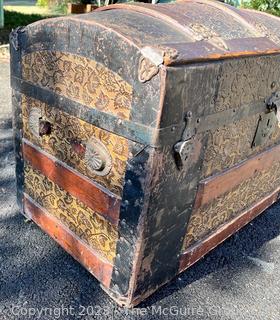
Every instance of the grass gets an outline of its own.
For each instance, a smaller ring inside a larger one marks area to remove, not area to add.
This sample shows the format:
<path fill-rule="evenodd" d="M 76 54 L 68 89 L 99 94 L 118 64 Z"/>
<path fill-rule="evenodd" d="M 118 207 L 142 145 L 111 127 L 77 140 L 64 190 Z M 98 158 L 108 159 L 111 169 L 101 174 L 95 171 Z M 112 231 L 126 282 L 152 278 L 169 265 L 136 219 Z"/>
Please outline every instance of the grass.
<path fill-rule="evenodd" d="M 46 7 L 42 7 L 34 5 L 30 6 L 31 5 L 5 5 L 4 8 L 4 10 L 11 12 L 16 12 L 29 15 L 30 14 L 36 14 L 44 16 L 47 16 L 52 14 L 48 8 Z"/>
<path fill-rule="evenodd" d="M 46 14 L 30 13 L 28 13 L 30 14 L 13 11 L 4 10 L 4 27 L 10 29 L 15 28 L 18 26 L 25 26 L 36 21 L 49 17 L 51 16 Z"/>

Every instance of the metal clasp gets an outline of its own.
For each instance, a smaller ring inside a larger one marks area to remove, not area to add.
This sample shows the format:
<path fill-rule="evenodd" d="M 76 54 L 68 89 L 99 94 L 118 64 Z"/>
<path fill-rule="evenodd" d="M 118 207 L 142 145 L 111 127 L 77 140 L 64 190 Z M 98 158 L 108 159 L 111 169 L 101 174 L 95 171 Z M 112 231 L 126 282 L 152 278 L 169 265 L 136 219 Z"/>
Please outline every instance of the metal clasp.
<path fill-rule="evenodd" d="M 192 128 L 190 125 L 192 117 L 192 113 L 190 112 L 186 115 L 185 120 L 186 124 L 182 135 L 181 140 L 174 145 L 174 155 L 176 164 L 178 169 L 180 170 L 186 165 L 193 150 L 193 141 L 192 137 L 194 136 L 195 132 L 195 128 Z"/>
<path fill-rule="evenodd" d="M 271 97 L 267 99 L 266 103 L 266 107 L 267 109 L 265 113 L 260 115 L 255 135 L 252 144 L 252 148 L 255 147 L 259 146 L 267 142 L 270 138 L 272 134 L 275 130 L 276 125 L 280 126 L 280 92 L 275 92 L 277 93 L 273 93 Z"/>
<path fill-rule="evenodd" d="M 275 112 L 278 124 L 279 127 L 280 125 L 280 92 L 275 92 L 277 93 L 273 93 L 273 94 L 268 100 L 266 104 L 268 109 Z"/>

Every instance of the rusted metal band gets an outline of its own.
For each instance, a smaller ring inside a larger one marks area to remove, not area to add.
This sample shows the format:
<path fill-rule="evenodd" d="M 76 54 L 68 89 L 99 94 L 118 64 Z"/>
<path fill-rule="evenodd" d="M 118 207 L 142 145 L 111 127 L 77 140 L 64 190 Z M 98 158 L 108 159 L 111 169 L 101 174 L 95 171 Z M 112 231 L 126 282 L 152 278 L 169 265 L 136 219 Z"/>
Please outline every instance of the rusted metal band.
<path fill-rule="evenodd" d="M 209 130 L 213 130 L 225 125 L 239 121 L 247 117 L 252 116 L 256 114 L 266 112 L 266 105 L 264 101 L 258 101 L 247 105 L 243 105 L 242 107 L 235 109 L 235 108 L 222 111 L 217 113 L 211 114 L 199 119 L 199 124 L 197 128 L 197 133 L 201 133 Z M 192 123 L 189 125 L 197 126 L 198 119 L 193 119 L 195 120 L 193 124 Z"/>
<path fill-rule="evenodd" d="M 178 272 L 179 273 L 183 271 L 188 268 L 229 237 L 235 233 L 243 227 L 260 214 L 274 203 L 279 197 L 279 188 L 270 195 L 260 201 L 249 209 L 245 211 L 234 219 L 228 223 L 224 225 L 212 234 L 205 239 L 197 243 L 182 254 L 180 260 L 180 266 Z"/>
<path fill-rule="evenodd" d="M 110 221 L 112 224 L 117 225 L 119 216 L 120 204 L 120 200 L 115 195 L 94 183 L 68 167 L 60 161 L 45 152 L 24 139 L 23 140 L 23 158 L 30 163 L 32 167 L 40 171 L 41 173 L 63 189 L 95 211 L 102 215 L 105 219 Z"/>
<path fill-rule="evenodd" d="M 272 166 L 274 162 L 280 162 L 280 144 L 268 150 L 250 158 L 247 160 L 223 172 L 223 173 L 212 176 L 200 182 L 199 188 L 196 199 L 195 205 L 195 209 L 206 204 L 210 202 L 221 195 L 226 193 L 244 181 L 255 175 L 260 171 L 266 170 Z"/>
<path fill-rule="evenodd" d="M 148 145 L 155 148 L 174 144 L 179 140 L 185 127 L 183 123 L 173 125 L 160 129 L 150 127 L 127 120 L 120 120 L 115 116 L 86 106 L 50 91 L 36 86 L 16 77 L 12 77 L 12 87 L 26 95 L 46 103 L 67 113 L 108 131 L 144 145 Z M 208 115 L 199 119 L 192 119 L 188 125 L 188 131 L 190 136 L 196 133 L 201 133 L 206 131 L 215 129 L 255 114 L 265 112 L 266 106 L 265 101 L 258 101 L 236 109 L 231 109 Z"/>
<path fill-rule="evenodd" d="M 244 105 L 242 107 L 225 110 L 217 113 L 210 114 L 200 118 L 189 117 L 182 136 L 182 140 L 186 140 L 191 138 L 193 136 L 198 133 L 202 133 L 210 130 L 214 130 L 223 126 L 225 126 L 235 122 L 237 122 L 245 118 L 258 114 L 263 113 L 267 110 L 266 103 L 263 101 L 258 101 L 250 104 Z"/>
<path fill-rule="evenodd" d="M 24 197 L 24 210 L 26 215 L 31 219 L 42 229 L 48 234 L 57 242 L 74 258 L 78 261 L 95 277 L 107 288 L 110 286 L 111 277 L 113 266 L 108 262 L 104 260 L 84 243 L 83 241 L 79 239 L 66 227 L 62 224 L 54 217 L 47 213 L 45 209 L 41 208 L 39 205 L 34 203 L 31 198 L 26 195 Z"/>
<path fill-rule="evenodd" d="M 42 88 L 16 77 L 12 77 L 11 82 L 12 88 L 14 88 L 26 95 L 39 100 L 51 106 L 85 121 L 98 127 L 136 142 L 146 145 L 150 145 L 154 147 L 159 146 L 155 143 L 154 138 L 157 130 L 147 126 L 127 120 L 122 120 L 115 116 L 87 106 L 65 97 L 59 95 L 54 92 Z"/>

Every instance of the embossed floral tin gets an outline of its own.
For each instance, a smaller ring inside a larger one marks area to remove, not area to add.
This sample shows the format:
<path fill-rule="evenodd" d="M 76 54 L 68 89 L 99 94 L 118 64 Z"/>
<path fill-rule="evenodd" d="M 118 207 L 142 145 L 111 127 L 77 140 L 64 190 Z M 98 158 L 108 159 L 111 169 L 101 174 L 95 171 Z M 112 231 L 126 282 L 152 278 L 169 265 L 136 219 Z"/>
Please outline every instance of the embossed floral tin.
<path fill-rule="evenodd" d="M 214 1 L 194 0 L 165 4 L 124 4 L 108 6 L 90 13 L 44 20 L 16 30 L 11 34 L 11 69 L 13 97 L 18 201 L 23 213 L 37 224 L 92 273 L 99 280 L 103 287 L 119 304 L 130 307 L 137 304 L 179 273 L 183 271 L 277 200 L 280 183 L 280 131 L 279 127 L 280 85 L 280 19 L 264 13 L 237 9 Z"/>

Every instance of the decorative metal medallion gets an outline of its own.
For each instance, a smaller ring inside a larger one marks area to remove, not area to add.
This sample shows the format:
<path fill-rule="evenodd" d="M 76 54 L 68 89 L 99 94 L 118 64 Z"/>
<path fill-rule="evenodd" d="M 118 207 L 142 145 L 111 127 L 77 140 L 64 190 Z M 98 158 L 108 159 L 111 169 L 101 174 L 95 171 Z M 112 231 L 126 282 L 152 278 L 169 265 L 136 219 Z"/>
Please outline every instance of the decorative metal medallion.
<path fill-rule="evenodd" d="M 86 148 L 84 158 L 86 164 L 90 171 L 99 176 L 103 176 L 108 175 L 112 167 L 112 159 L 110 154 L 108 150 L 102 142 L 94 137 L 90 137 L 92 138 L 86 143 Z"/>
<path fill-rule="evenodd" d="M 28 121 L 30 130 L 32 133 L 32 134 L 38 138 L 40 137 L 40 120 L 42 117 L 41 111 L 39 108 L 33 107 L 32 107 L 29 112 L 29 117 Z"/>
<path fill-rule="evenodd" d="M 150 79 L 158 73 L 159 69 L 158 67 L 147 58 L 143 57 L 141 57 L 139 62 L 138 75 L 139 81 L 143 83 L 150 80 Z"/>

